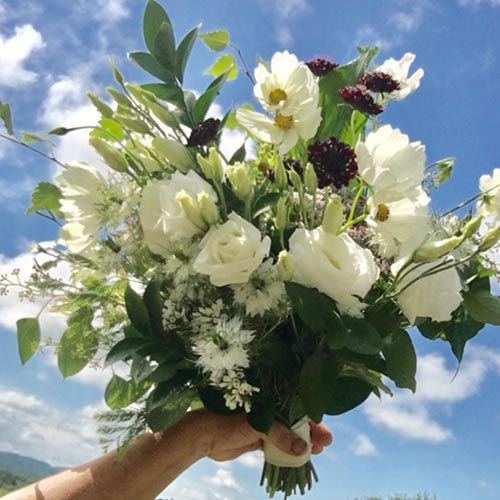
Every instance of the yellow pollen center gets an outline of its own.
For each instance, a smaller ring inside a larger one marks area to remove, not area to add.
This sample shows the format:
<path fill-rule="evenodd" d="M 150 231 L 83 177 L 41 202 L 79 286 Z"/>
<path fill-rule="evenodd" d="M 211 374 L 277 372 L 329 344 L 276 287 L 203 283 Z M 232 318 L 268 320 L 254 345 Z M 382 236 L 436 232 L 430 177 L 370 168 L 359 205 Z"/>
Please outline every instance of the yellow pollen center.
<path fill-rule="evenodd" d="M 276 89 L 271 92 L 269 96 L 271 104 L 276 105 L 283 101 L 287 99 L 287 94 L 281 89 Z"/>
<path fill-rule="evenodd" d="M 288 116 L 284 115 L 279 115 L 278 113 L 275 118 L 275 124 L 280 128 L 284 130 L 288 130 L 292 127 L 294 123 L 294 119 L 292 115 Z"/>
<path fill-rule="evenodd" d="M 379 204 L 377 207 L 377 212 L 375 218 L 376 221 L 382 222 L 386 221 L 389 217 L 390 213 L 389 208 L 384 204 Z"/>

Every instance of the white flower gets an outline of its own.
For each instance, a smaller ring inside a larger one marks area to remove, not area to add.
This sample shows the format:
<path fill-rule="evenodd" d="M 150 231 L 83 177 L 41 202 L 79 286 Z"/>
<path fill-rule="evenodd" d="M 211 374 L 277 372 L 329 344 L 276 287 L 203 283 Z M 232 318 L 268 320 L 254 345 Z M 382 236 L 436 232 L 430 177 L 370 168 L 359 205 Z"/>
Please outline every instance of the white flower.
<path fill-rule="evenodd" d="M 318 107 L 319 89 L 318 80 L 304 63 L 299 61 L 296 56 L 285 51 L 274 53 L 271 62 L 271 72 L 262 62 L 255 70 L 255 79 L 254 94 L 266 111 L 286 115 L 293 115 L 307 106 Z"/>
<path fill-rule="evenodd" d="M 402 198 L 418 196 L 419 190 L 424 179 L 425 161 L 425 147 L 419 142 L 410 143 L 409 138 L 398 129 L 393 129 L 390 125 L 386 125 L 369 134 L 364 142 L 359 141 L 355 148 L 359 169 L 359 174 L 367 184 L 375 190 L 374 199 L 375 203 L 384 203 L 398 200 Z"/>
<path fill-rule="evenodd" d="M 420 79 L 424 76 L 424 71 L 421 67 L 409 77 L 408 74 L 411 65 L 415 59 L 415 54 L 407 53 L 398 61 L 392 58 L 387 60 L 374 71 L 378 72 L 382 72 L 390 76 L 399 83 L 400 89 L 392 92 L 388 95 L 390 99 L 397 100 L 402 100 L 419 87 L 420 83 Z"/>
<path fill-rule="evenodd" d="M 254 331 L 241 329 L 242 325 L 241 319 L 237 318 L 233 318 L 228 321 L 219 320 L 213 330 L 201 333 L 193 342 L 193 352 L 199 356 L 196 362 L 204 371 L 210 373 L 213 379 L 220 379 L 224 371 L 231 370 L 238 368 L 248 368 L 249 362 L 247 347 L 254 337 Z"/>
<path fill-rule="evenodd" d="M 385 258 L 393 257 L 399 254 L 409 254 L 427 238 L 432 226 L 427 207 L 431 199 L 420 187 L 420 194 L 415 198 L 404 198 L 394 202 L 375 204 L 371 198 L 367 201 L 370 213 L 366 221 L 370 229 L 372 243 L 378 247 L 378 253 Z"/>
<path fill-rule="evenodd" d="M 276 267 L 272 265 L 272 261 L 270 258 L 260 266 L 251 276 L 246 284 L 232 286 L 234 293 L 234 298 L 237 303 L 245 305 L 246 309 L 246 314 L 252 316 L 261 315 L 270 310 L 279 306 L 286 294 L 284 284 L 280 281 Z"/>
<path fill-rule="evenodd" d="M 293 115 L 285 115 L 277 114 L 273 120 L 266 115 L 250 110 L 241 108 L 237 110 L 236 117 L 239 123 L 253 134 L 260 140 L 277 145 L 279 153 L 282 155 L 286 154 L 297 142 L 299 138 L 306 140 L 314 136 L 321 121 L 321 108 L 314 106 L 306 106 Z"/>
<path fill-rule="evenodd" d="M 103 215 L 103 207 L 107 202 L 105 194 L 105 181 L 96 169 L 84 163 L 70 163 L 56 178 L 63 196 L 60 201 L 61 209 L 67 223 L 63 227 L 60 233 L 61 241 L 72 253 L 83 253 L 95 243 L 105 222 Z"/>
<path fill-rule="evenodd" d="M 438 322 L 450 320 L 452 312 L 456 310 L 462 302 L 461 290 L 462 286 L 458 273 L 453 267 L 422 278 L 410 284 L 414 280 L 423 274 L 444 263 L 452 264 L 455 259 L 448 257 L 433 262 L 412 266 L 401 271 L 402 278 L 397 285 L 397 290 L 403 290 L 396 297 L 403 313 L 412 326 L 418 317 L 427 317 Z M 392 273 L 396 276 L 406 259 L 395 262 L 391 268 Z"/>
<path fill-rule="evenodd" d="M 144 239 L 152 252 L 161 255 L 166 253 L 171 242 L 182 239 L 188 239 L 200 232 L 200 228 L 193 223 L 187 215 L 177 197 L 179 193 L 187 194 L 197 201 L 199 195 L 205 193 L 216 203 L 217 196 L 213 188 L 191 169 L 186 175 L 176 171 L 169 180 L 153 180 L 142 190 L 142 198 L 139 211 L 140 222 L 144 232 Z"/>
<path fill-rule="evenodd" d="M 196 272 L 208 275 L 212 284 L 216 286 L 222 286 L 230 284 L 246 283 L 251 275 L 269 253 L 271 241 L 267 235 L 262 239 L 260 231 L 254 226 L 234 212 L 229 215 L 227 222 L 216 228 L 212 227 L 200 243 L 201 251 L 193 265 Z"/>
<path fill-rule="evenodd" d="M 500 219 L 500 168 L 494 168 L 492 175 L 483 175 L 480 177 L 479 186 L 483 195 L 477 205 L 478 211 L 487 215 L 495 215 L 497 219 Z"/>
<path fill-rule="evenodd" d="M 289 255 L 293 271 L 293 281 L 306 286 L 316 288 L 336 301 L 341 311 L 354 316 L 360 316 L 363 305 L 360 301 L 367 293 L 378 277 L 379 270 L 370 251 L 361 247 L 345 233 L 338 235 L 325 232 L 321 227 L 315 230 L 297 229 L 292 235 L 289 242 L 290 246 Z"/>
<path fill-rule="evenodd" d="M 231 410 L 235 410 L 239 407 L 244 408 L 245 412 L 249 413 L 251 409 L 251 397 L 255 392 L 259 392 L 260 389 L 249 384 L 245 379 L 245 374 L 241 371 L 230 370 L 222 379 L 218 384 L 219 387 L 223 388 L 225 393 L 224 396 L 226 406 Z"/>

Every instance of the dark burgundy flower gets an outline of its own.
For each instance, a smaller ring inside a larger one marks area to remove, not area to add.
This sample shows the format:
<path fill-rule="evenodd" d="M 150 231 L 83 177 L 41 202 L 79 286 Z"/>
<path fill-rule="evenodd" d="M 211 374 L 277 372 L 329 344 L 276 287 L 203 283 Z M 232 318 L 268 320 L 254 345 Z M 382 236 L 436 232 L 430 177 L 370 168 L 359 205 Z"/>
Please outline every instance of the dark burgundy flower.
<path fill-rule="evenodd" d="M 357 162 L 354 150 L 348 144 L 338 141 L 335 137 L 331 137 L 324 141 L 319 141 L 313 144 L 309 145 L 309 160 L 314 166 L 318 179 L 318 184 L 320 188 L 333 184 L 336 188 L 340 188 L 349 184 L 350 180 L 354 178 L 358 170 Z"/>
<path fill-rule="evenodd" d="M 218 119 L 210 118 L 198 124 L 192 131 L 186 144 L 190 147 L 195 146 L 202 146 L 206 145 L 216 137 L 218 132 L 221 121 Z"/>
<path fill-rule="evenodd" d="M 293 158 L 286 158 L 283 163 L 284 163 L 285 168 L 294 170 L 301 176 L 302 176 L 304 169 L 304 167 L 301 161 Z"/>
<path fill-rule="evenodd" d="M 316 58 L 306 63 L 306 64 L 313 74 L 319 77 L 323 76 L 327 74 L 334 69 L 338 67 L 338 64 L 334 62 L 324 58 Z"/>
<path fill-rule="evenodd" d="M 344 101 L 355 109 L 363 113 L 371 115 L 377 115 L 383 111 L 383 107 L 375 102 L 372 96 L 368 91 L 364 85 L 357 85 L 355 86 L 347 86 L 340 90 L 340 94 Z"/>
<path fill-rule="evenodd" d="M 357 84 L 363 85 L 369 90 L 373 92 L 380 93 L 390 93 L 396 90 L 400 90 L 400 84 L 389 75 L 387 73 L 379 72 L 375 72 L 364 75 L 363 78 Z"/>

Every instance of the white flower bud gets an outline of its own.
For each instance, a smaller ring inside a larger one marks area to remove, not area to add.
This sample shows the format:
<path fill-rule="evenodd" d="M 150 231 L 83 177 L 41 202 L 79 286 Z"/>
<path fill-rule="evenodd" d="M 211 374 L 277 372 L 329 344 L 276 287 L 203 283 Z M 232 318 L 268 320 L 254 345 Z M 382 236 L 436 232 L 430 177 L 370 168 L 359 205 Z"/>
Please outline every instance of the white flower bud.
<path fill-rule="evenodd" d="M 219 212 L 217 206 L 209 195 L 209 194 L 204 191 L 198 195 L 198 200 L 201 216 L 205 222 L 209 225 L 213 225 L 217 223 L 220 219 Z"/>
<path fill-rule="evenodd" d="M 285 169 L 281 158 L 278 158 L 274 171 L 274 182 L 278 189 L 281 190 L 285 190 L 288 184 L 287 179 L 287 174 Z"/>
<path fill-rule="evenodd" d="M 277 269 L 279 276 L 282 281 L 291 281 L 293 274 L 293 270 L 291 262 L 288 251 L 282 250 L 279 254 L 277 264 Z"/>
<path fill-rule="evenodd" d="M 176 194 L 176 200 L 180 203 L 184 211 L 190 222 L 200 229 L 203 230 L 207 228 L 207 226 L 202 217 L 200 212 L 200 208 L 191 195 L 184 190 L 181 191 Z"/>
<path fill-rule="evenodd" d="M 183 172 L 186 172 L 192 169 L 196 168 L 196 164 L 188 150 L 185 146 L 175 140 L 158 137 L 155 137 L 152 142 L 153 148 L 174 167 Z"/>
<path fill-rule="evenodd" d="M 304 174 L 304 182 L 307 189 L 311 194 L 315 194 L 318 188 L 318 181 L 316 173 L 312 164 L 311 163 L 307 163 Z"/>
<path fill-rule="evenodd" d="M 280 198 L 277 203 L 276 210 L 275 225 L 278 231 L 283 231 L 287 227 L 288 221 L 288 210 L 285 198 Z"/>
<path fill-rule="evenodd" d="M 488 232 L 484 237 L 478 249 L 482 252 L 489 250 L 492 247 L 499 241 L 500 237 L 500 226 L 498 226 Z"/>
<path fill-rule="evenodd" d="M 245 201 L 253 196 L 253 183 L 250 177 L 247 166 L 244 163 L 238 162 L 227 168 L 227 175 L 231 183 L 233 190 L 236 195 L 240 200 Z"/>
<path fill-rule="evenodd" d="M 340 198 L 334 196 L 328 203 L 324 211 L 322 226 L 324 231 L 331 234 L 338 234 L 343 222 L 343 206 Z"/>
<path fill-rule="evenodd" d="M 204 157 L 200 154 L 197 155 L 197 160 L 206 178 L 210 179 L 217 183 L 222 182 L 224 175 L 224 169 L 222 164 L 222 160 L 217 151 L 213 146 L 209 150 L 209 154 L 208 159 Z"/>
<path fill-rule="evenodd" d="M 428 262 L 436 260 L 445 255 L 451 252 L 463 242 L 463 237 L 454 236 L 452 237 L 438 241 L 427 241 L 418 248 L 413 255 L 412 260 L 414 262 Z"/>
<path fill-rule="evenodd" d="M 481 213 L 474 218 L 469 221 L 464 227 L 463 232 L 463 238 L 466 239 L 472 237 L 479 229 L 484 216 Z"/>

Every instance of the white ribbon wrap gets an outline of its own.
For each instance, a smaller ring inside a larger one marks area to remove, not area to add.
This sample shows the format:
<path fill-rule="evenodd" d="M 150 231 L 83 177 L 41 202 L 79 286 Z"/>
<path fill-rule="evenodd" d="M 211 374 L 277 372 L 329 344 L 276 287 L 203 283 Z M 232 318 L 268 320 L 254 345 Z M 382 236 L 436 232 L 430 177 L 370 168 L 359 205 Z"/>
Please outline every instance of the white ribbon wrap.
<path fill-rule="evenodd" d="M 291 455 L 282 451 L 266 440 L 264 444 L 264 449 L 265 461 L 270 464 L 281 467 L 286 467 L 297 468 L 306 464 L 310 459 L 312 446 L 311 445 L 310 431 L 309 418 L 305 417 L 292 426 L 291 430 L 300 437 L 307 443 L 307 449 L 305 453 L 299 456 Z"/>

